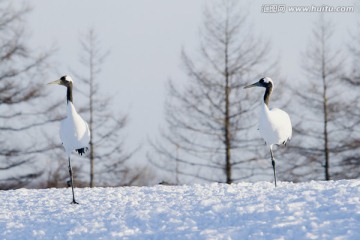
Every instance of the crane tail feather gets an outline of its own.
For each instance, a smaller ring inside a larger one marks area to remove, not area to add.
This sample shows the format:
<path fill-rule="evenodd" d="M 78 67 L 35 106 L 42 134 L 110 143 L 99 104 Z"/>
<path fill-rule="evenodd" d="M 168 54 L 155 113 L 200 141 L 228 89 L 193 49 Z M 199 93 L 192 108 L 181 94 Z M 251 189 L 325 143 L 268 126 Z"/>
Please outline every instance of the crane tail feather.
<path fill-rule="evenodd" d="M 88 149 L 88 147 L 83 148 L 77 149 L 75 151 L 80 155 L 82 156 L 84 153 L 85 155 L 85 153 Z"/>

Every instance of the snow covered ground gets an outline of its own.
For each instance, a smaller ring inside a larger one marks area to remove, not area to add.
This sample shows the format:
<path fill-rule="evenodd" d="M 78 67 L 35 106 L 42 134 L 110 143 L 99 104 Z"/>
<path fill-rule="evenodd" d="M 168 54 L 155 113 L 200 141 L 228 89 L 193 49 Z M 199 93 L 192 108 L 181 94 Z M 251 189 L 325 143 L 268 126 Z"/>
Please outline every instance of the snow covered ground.
<path fill-rule="evenodd" d="M 20 190 L 0 191 L 0 239 L 355 239 L 360 239 L 360 180 L 343 180 L 339 181 L 301 183 L 297 184 L 281 182 L 276 189 L 272 183 L 263 182 L 255 183 L 193 185 L 189 186 L 171 186 L 75 189 L 78 205 L 71 205 L 71 189 Z"/>

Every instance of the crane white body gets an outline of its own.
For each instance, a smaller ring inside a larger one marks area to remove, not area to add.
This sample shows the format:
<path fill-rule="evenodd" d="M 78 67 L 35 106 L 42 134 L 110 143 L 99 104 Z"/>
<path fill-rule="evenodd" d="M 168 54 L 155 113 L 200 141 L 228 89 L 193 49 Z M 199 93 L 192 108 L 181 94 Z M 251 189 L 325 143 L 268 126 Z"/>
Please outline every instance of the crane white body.
<path fill-rule="evenodd" d="M 62 142 L 68 157 L 70 157 L 71 153 L 75 150 L 87 147 L 90 140 L 90 133 L 88 125 L 81 117 L 77 112 L 72 102 L 68 100 L 67 107 L 67 117 L 61 121 L 60 130 L 60 138 Z"/>
<path fill-rule="evenodd" d="M 270 110 L 267 105 L 263 101 L 261 109 L 259 120 L 259 128 L 260 134 L 265 141 L 268 146 L 271 147 L 275 144 L 276 145 L 284 144 L 291 139 L 292 133 L 292 127 L 289 115 L 284 111 L 280 109 L 276 108 Z"/>

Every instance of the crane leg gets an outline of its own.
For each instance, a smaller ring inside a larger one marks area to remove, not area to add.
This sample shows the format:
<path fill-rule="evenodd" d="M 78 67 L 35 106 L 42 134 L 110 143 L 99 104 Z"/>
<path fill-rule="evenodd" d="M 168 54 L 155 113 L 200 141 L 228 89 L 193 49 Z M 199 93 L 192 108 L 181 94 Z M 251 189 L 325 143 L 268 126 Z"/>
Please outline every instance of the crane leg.
<path fill-rule="evenodd" d="M 75 201 L 74 188 L 74 184 L 72 170 L 70 156 L 69 158 L 69 169 L 70 179 L 72 190 L 73 199 L 72 204 L 79 204 Z"/>
<path fill-rule="evenodd" d="M 270 148 L 270 151 L 272 163 L 274 175 L 274 179 L 275 187 L 277 186 L 276 177 L 275 162 L 275 160 L 273 156 L 272 148 Z"/>

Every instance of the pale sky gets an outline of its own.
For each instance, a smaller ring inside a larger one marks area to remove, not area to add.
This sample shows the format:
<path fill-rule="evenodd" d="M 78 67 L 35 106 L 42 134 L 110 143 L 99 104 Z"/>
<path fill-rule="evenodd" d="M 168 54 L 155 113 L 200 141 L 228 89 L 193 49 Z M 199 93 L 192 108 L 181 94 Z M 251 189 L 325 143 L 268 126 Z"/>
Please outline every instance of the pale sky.
<path fill-rule="evenodd" d="M 90 27 L 94 27 L 98 35 L 102 48 L 110 50 L 110 54 L 102 67 L 102 72 L 99 77 L 103 83 L 100 87 L 104 94 L 114 95 L 113 103 L 114 111 L 128 113 L 130 122 L 126 128 L 128 137 L 127 146 L 131 148 L 143 143 L 143 150 L 134 157 L 140 160 L 145 159 L 145 152 L 147 148 L 147 137 L 154 138 L 159 134 L 159 127 L 164 126 L 163 115 L 164 98 L 166 94 L 165 83 L 170 78 L 176 81 L 187 82 L 181 67 L 180 53 L 183 46 L 190 55 L 195 55 L 199 45 L 199 31 L 201 27 L 203 6 L 209 1 L 201 0 L 89 0 L 58 0 L 54 1 L 42 0 L 22 0 L 35 8 L 27 18 L 27 25 L 31 34 L 29 39 L 31 48 L 37 50 L 56 45 L 59 50 L 52 59 L 57 65 L 49 74 L 52 78 L 47 80 L 52 81 L 63 75 L 68 74 L 70 69 L 77 69 L 79 65 L 79 56 L 81 49 L 79 41 L 80 35 L 86 32 Z M 336 29 L 334 38 L 336 47 L 343 48 L 348 40 L 348 33 L 354 29 L 355 22 L 359 20 L 359 9 L 354 0 L 332 1 L 282 1 L 248 0 L 242 1 L 255 34 L 269 40 L 272 46 L 271 54 L 275 58 L 279 56 L 281 75 L 289 81 L 301 81 L 301 53 L 305 50 L 311 34 L 313 22 L 317 19 L 320 13 L 264 13 L 261 8 L 269 4 L 281 4 L 286 3 L 286 7 L 291 5 L 304 6 L 308 5 L 351 6 L 355 7 L 355 13 L 323 13 L 334 21 Z M 74 79 L 75 87 L 78 80 Z"/>

